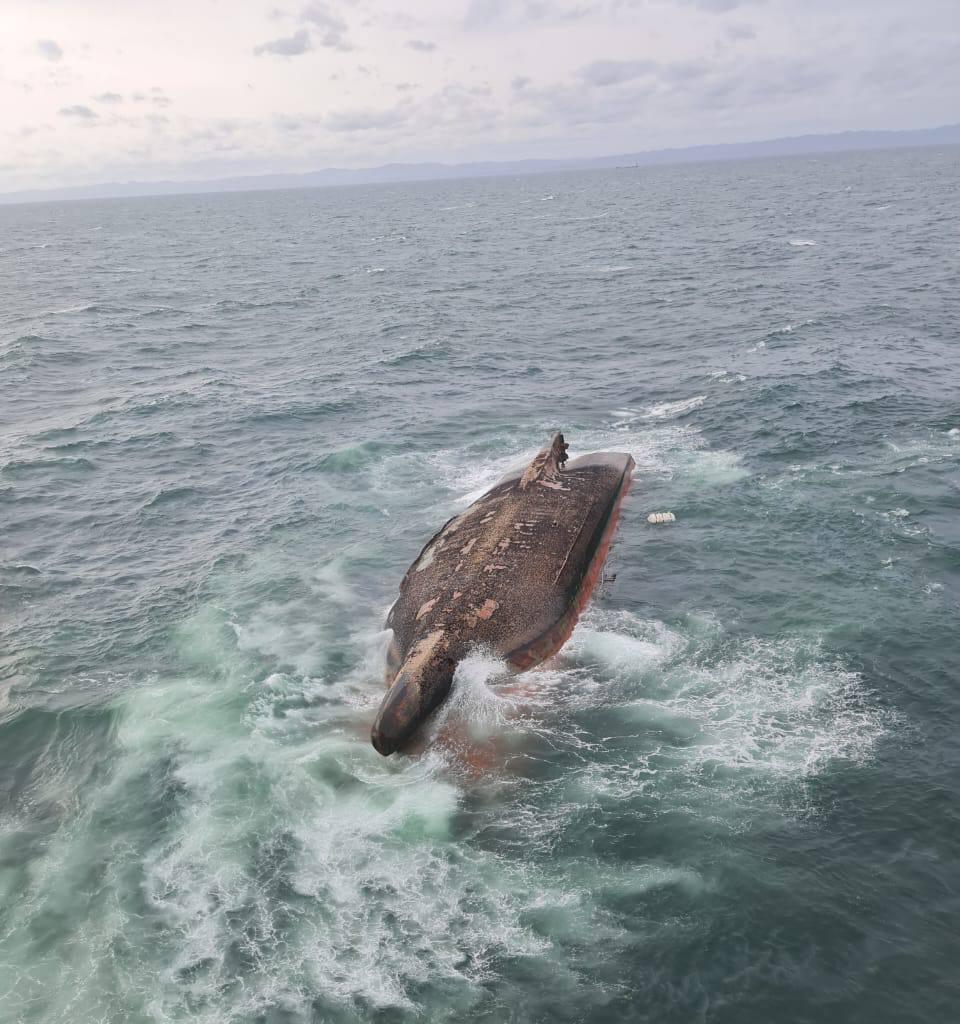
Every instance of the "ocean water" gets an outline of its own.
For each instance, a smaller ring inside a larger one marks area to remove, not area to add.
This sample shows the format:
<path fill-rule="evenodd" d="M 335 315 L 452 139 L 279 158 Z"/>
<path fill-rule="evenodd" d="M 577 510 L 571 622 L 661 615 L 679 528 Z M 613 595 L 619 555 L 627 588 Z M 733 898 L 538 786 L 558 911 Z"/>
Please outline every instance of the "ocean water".
<path fill-rule="evenodd" d="M 960 149 L 929 150 L 395 186 L 30 205 L 0 209 L 0 1015 L 3 1022 L 667 1022 L 936 1024 L 960 1020 Z M 513 680 L 482 650 L 463 663 L 432 743 L 421 757 L 379 758 L 367 734 L 382 693 L 383 619 L 402 573 L 435 527 L 536 450 L 559 427 L 575 452 L 629 450 L 639 466 L 604 585 L 557 662 Z M 648 526 L 648 512 L 674 510 L 674 526 Z"/>

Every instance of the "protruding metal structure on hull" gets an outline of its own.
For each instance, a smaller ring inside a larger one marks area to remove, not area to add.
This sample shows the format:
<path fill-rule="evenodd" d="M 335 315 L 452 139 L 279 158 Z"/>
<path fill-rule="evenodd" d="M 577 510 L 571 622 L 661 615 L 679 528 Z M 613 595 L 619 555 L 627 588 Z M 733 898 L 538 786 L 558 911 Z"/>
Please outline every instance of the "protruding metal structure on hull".
<path fill-rule="evenodd" d="M 388 656 L 388 689 L 372 730 L 372 744 L 384 756 L 403 748 L 449 693 L 456 665 L 474 645 L 494 650 L 518 671 L 528 669 L 550 657 L 566 642 L 599 579 L 635 463 L 628 453 L 593 453 L 568 462 L 563 434 L 557 434 L 524 471 L 508 476 L 459 515 L 448 521 L 428 543 L 405 575 L 386 624 L 394 632 Z"/>

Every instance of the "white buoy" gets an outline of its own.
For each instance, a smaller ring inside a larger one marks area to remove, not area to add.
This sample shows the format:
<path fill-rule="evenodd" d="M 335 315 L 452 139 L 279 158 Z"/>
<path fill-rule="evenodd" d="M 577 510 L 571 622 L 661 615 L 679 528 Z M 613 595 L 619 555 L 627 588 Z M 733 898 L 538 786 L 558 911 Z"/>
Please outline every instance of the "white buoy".
<path fill-rule="evenodd" d="M 658 512 L 656 513 L 651 513 L 647 518 L 648 523 L 655 524 L 675 523 L 676 517 L 673 512 Z"/>

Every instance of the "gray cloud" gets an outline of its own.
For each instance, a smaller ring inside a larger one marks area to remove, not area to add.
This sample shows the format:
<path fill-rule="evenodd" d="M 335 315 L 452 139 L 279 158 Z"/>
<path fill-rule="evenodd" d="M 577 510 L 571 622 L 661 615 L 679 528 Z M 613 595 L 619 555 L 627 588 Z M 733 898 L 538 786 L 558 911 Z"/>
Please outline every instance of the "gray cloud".
<path fill-rule="evenodd" d="M 766 57 L 745 62 L 743 58 L 721 58 L 719 52 L 711 58 L 663 63 L 655 61 L 597 61 L 582 68 L 574 81 L 560 81 L 540 87 L 525 85 L 513 91 L 515 117 L 523 127 L 539 130 L 572 130 L 592 132 L 606 125 L 633 125 L 653 113 L 666 119 L 701 120 L 706 112 L 736 112 L 737 116 L 752 116 L 751 111 L 777 110 L 784 115 L 794 101 L 818 96 L 837 81 L 837 75 L 821 60 L 778 60 Z"/>
<path fill-rule="evenodd" d="M 756 38 L 756 33 L 752 26 L 742 23 L 735 23 L 727 26 L 725 31 L 728 38 L 734 41 L 751 40 Z"/>
<path fill-rule="evenodd" d="M 486 27 L 492 22 L 500 19 L 504 14 L 508 6 L 506 0 L 470 0 L 464 19 L 465 26 L 473 28 Z"/>
<path fill-rule="evenodd" d="M 558 24 L 583 18 L 598 10 L 598 4 L 582 4 L 571 6 L 551 0 L 470 0 L 464 18 L 464 24 L 467 28 L 476 29 L 490 28 L 499 23 L 508 22 L 520 23 L 527 22 L 552 23 Z"/>
<path fill-rule="evenodd" d="M 633 80 L 656 71 L 658 64 L 654 61 L 642 59 L 640 60 L 625 61 L 603 60 L 595 61 L 581 69 L 580 77 L 591 84 L 602 87 L 622 84 Z"/>
<path fill-rule="evenodd" d="M 766 0 L 674 0 L 674 1 L 698 8 L 705 11 L 720 14 L 728 12 L 749 4 L 764 3 Z"/>
<path fill-rule="evenodd" d="M 253 51 L 255 55 L 270 54 L 285 57 L 291 57 L 301 55 L 312 49 L 312 42 L 309 32 L 304 29 L 298 29 L 291 37 L 282 37 L 262 43 L 256 46 Z"/>
<path fill-rule="evenodd" d="M 492 89 L 486 84 L 471 86 L 452 81 L 435 92 L 417 99 L 408 97 L 384 109 L 370 108 L 335 112 L 322 120 L 322 127 L 363 144 L 368 133 L 374 139 L 395 143 L 401 140 L 447 140 L 468 125 L 471 132 L 484 132 L 493 130 L 504 123 L 506 113 L 492 100 Z"/>
<path fill-rule="evenodd" d="M 724 13 L 735 9 L 740 6 L 742 0 L 691 0 L 695 6 L 703 10 L 719 13 Z"/>
<path fill-rule="evenodd" d="M 331 114 L 324 121 L 324 125 L 331 131 L 339 133 L 348 133 L 387 129 L 396 127 L 406 121 L 409 115 L 408 109 L 401 105 L 385 110 L 367 110 L 347 111 Z"/>
<path fill-rule="evenodd" d="M 951 50 L 951 45 L 947 42 L 941 47 L 936 47 L 925 55 L 925 59 L 917 60 L 917 54 L 908 52 L 893 52 L 862 74 L 861 80 L 871 91 L 879 89 L 886 91 L 895 90 L 902 95 L 917 86 L 938 79 L 941 68 L 956 58 L 956 52 Z"/>
<path fill-rule="evenodd" d="M 437 49 L 436 43 L 419 39 L 411 39 L 406 42 L 405 46 L 410 49 L 423 53 L 431 52 Z"/>
<path fill-rule="evenodd" d="M 415 128 L 419 135 L 440 129 L 450 132 L 458 132 L 462 124 L 469 124 L 477 131 L 488 131 L 503 123 L 505 114 L 497 104 L 491 101 L 491 90 L 486 84 L 471 87 L 456 82 L 448 84 L 427 99 L 419 108 L 420 122 Z"/>
<path fill-rule="evenodd" d="M 283 133 L 298 133 L 305 129 L 307 126 L 302 119 L 283 115 L 274 116 L 273 122 L 276 128 Z"/>
<path fill-rule="evenodd" d="M 655 70 L 661 80 L 670 83 L 682 83 L 700 79 L 707 75 L 710 69 L 707 64 L 701 61 L 676 61 L 665 65 L 659 66 L 655 64 L 651 70 Z"/>
<path fill-rule="evenodd" d="M 557 22 L 565 22 L 578 20 L 586 17 L 598 11 L 598 4 L 582 4 L 571 7 L 543 0 L 526 0 L 524 7 L 524 12 L 527 18 L 534 21 Z"/>
<path fill-rule="evenodd" d="M 303 9 L 300 16 L 301 21 L 310 24 L 321 31 L 320 42 L 321 46 L 345 52 L 354 49 L 346 38 L 347 25 L 326 3 L 314 3 Z"/>
<path fill-rule="evenodd" d="M 37 40 L 36 47 L 39 54 L 46 59 L 53 62 L 59 62 L 63 55 L 63 50 L 54 40 L 48 39 Z"/>
<path fill-rule="evenodd" d="M 629 122 L 644 112 L 646 101 L 655 89 L 652 79 L 642 82 L 632 82 L 624 89 L 612 89 L 601 87 L 585 87 L 583 80 L 571 83 L 559 82 L 536 88 L 528 87 L 515 94 L 521 125 L 527 128 L 555 130 L 559 126 L 575 130 Z"/>
<path fill-rule="evenodd" d="M 768 0 L 656 0 L 661 4 L 674 6 L 691 7 L 704 11 L 717 14 L 724 14 L 742 7 L 753 5 L 765 4 Z M 652 0 L 610 0 L 610 6 L 613 11 L 642 9 L 649 6 Z"/>
<path fill-rule="evenodd" d="M 424 26 L 424 20 L 402 12 L 395 13 L 387 14 L 384 20 L 385 24 L 399 31 L 414 31 L 418 30 Z"/>
<path fill-rule="evenodd" d="M 122 175 L 129 177 L 211 175 L 221 152 L 237 154 L 236 173 L 403 160 L 495 159 L 503 156 L 587 154 L 865 127 L 907 127 L 955 121 L 960 65 L 953 57 L 957 39 L 956 0 L 917 0 L 908 14 L 899 0 L 608 0 L 473 0 L 395 5 L 366 0 L 267 0 L 244 11 L 261 21 L 250 37 L 247 16 L 233 18 L 209 41 L 211 61 L 248 57 L 235 91 L 185 103 L 190 75 L 178 67 L 175 37 L 157 36 L 154 64 L 136 63 L 130 50 L 113 45 L 112 13 L 105 1 L 87 3 L 83 22 L 42 22 L 28 14 L 57 5 L 30 0 L 0 0 L 0 7 L 25 11 L 1 41 L 0 84 L 10 94 L 0 138 L 12 152 L 13 171 L 0 177 L 0 188 L 27 187 L 37 176 Z M 255 90 L 262 126 L 210 127 L 216 115 L 247 115 L 251 88 Z M 195 0 L 166 0 L 171 19 L 186 23 Z M 149 86 L 148 67 L 162 67 L 170 96 Z M 311 99 L 295 71 L 306 65 L 320 94 Z M 58 32 L 54 48 L 39 50 L 37 31 Z M 70 152 L 58 157 L 51 146 L 58 132 L 70 141 Z M 42 125 L 36 135 L 15 136 L 21 124 Z M 353 44 L 364 51 L 359 59 L 340 52 Z M 312 50 L 314 56 L 297 64 L 293 58 Z M 261 57 L 248 61 L 259 40 Z M 438 44 L 434 53 L 416 44 Z"/>
<path fill-rule="evenodd" d="M 826 86 L 837 79 L 837 74 L 826 67 L 806 60 L 774 60 L 763 58 L 747 64 L 741 62 L 704 65 L 693 75 L 676 74 L 675 65 L 664 68 L 661 73 L 661 80 L 671 102 L 681 104 L 695 115 L 706 110 L 728 110 L 742 113 L 753 108 L 780 106 L 796 98 L 809 99 L 821 94 Z"/>
<path fill-rule="evenodd" d="M 60 108 L 59 114 L 63 116 L 86 120 L 96 119 L 100 116 L 88 106 L 78 104 Z"/>
<path fill-rule="evenodd" d="M 206 148 L 212 143 L 217 150 L 228 144 L 232 147 L 236 144 L 233 140 L 244 137 L 245 133 L 261 132 L 261 124 L 258 120 L 239 118 L 214 118 L 202 122 L 181 136 L 179 140 L 190 148 Z M 160 118 L 165 121 L 164 115 L 147 115 L 153 118 Z M 288 124 L 292 125 L 296 123 L 293 119 L 288 119 Z M 275 117 L 274 124 L 279 124 Z"/>
<path fill-rule="evenodd" d="M 773 99 L 796 97 L 810 98 L 822 93 L 825 86 L 836 80 L 838 76 L 835 71 L 804 60 L 774 62 L 766 61 L 755 64 L 749 77 L 745 75 L 742 84 L 742 94 L 749 103 L 763 102 Z"/>

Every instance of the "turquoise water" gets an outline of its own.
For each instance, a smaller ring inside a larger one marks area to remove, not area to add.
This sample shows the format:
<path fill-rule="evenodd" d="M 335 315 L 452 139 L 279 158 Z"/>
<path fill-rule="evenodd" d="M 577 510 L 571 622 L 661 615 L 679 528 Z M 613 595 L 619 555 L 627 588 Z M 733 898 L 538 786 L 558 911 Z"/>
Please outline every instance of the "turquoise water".
<path fill-rule="evenodd" d="M 948 149 L 381 187 L 35 205 L 0 209 L 0 604 L 0 1019 L 20 1022 L 405 1022 L 409 1021 L 946 1022 L 960 1018 L 960 646 L 959 149 Z M 557 663 L 513 681 L 482 651 L 462 666 L 436 742 L 421 758 L 379 758 L 367 737 L 382 692 L 383 620 L 402 573 L 434 529 L 561 428 L 575 453 L 599 449 L 631 451 L 639 467 L 603 588 Z M 649 527 L 648 512 L 675 510 L 675 526 Z"/>

